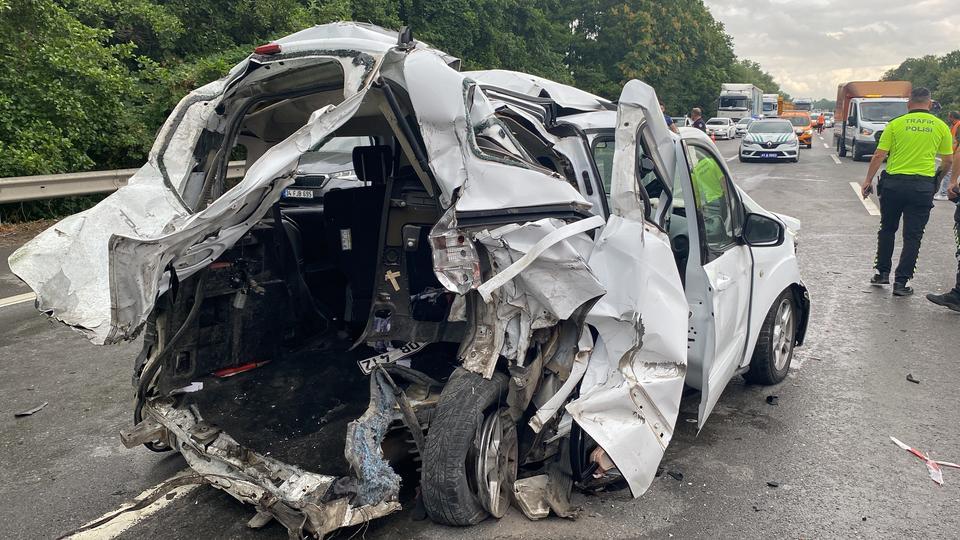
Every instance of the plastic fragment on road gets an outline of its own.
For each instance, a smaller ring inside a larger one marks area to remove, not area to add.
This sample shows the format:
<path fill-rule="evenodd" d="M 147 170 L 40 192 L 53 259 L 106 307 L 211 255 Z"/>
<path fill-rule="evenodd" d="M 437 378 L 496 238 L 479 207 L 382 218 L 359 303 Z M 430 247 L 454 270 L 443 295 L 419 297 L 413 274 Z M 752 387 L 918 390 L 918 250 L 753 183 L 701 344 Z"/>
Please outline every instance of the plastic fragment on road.
<path fill-rule="evenodd" d="M 47 406 L 49 402 L 44 402 L 38 406 L 31 409 L 15 413 L 14 416 L 17 417 L 23 417 L 30 416 L 38 412 Z"/>
<path fill-rule="evenodd" d="M 779 397 L 775 395 L 771 395 L 766 397 L 766 400 L 767 404 L 772 405 L 778 405 L 778 403 Z"/>
<path fill-rule="evenodd" d="M 217 370 L 212 373 L 215 377 L 226 378 L 255 369 L 269 363 L 269 360 L 265 361 L 259 362 L 251 362 L 235 366 Z"/>
<path fill-rule="evenodd" d="M 956 468 L 960 470 L 960 464 L 932 459 L 921 451 L 911 447 L 891 435 L 890 438 L 896 445 L 912 454 L 916 457 L 924 462 L 928 470 L 928 472 L 932 480 L 939 485 L 943 485 L 942 467 Z"/>
<path fill-rule="evenodd" d="M 920 380 L 916 379 L 910 374 L 908 373 L 906 377 L 906 380 L 913 383 L 918 384 L 920 384 Z"/>

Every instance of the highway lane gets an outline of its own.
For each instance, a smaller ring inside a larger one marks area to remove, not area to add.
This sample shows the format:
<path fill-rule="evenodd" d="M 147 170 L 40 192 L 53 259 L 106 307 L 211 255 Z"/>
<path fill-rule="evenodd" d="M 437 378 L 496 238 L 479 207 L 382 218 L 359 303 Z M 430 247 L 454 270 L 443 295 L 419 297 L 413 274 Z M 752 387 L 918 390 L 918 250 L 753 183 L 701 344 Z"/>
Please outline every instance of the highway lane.
<path fill-rule="evenodd" d="M 533 524 L 513 510 L 501 521 L 488 520 L 474 529 L 452 529 L 412 519 L 408 510 L 345 534 L 363 533 L 367 538 L 584 537 L 676 537 L 951 536 L 959 523 L 953 511 L 960 496 L 960 471 L 945 471 L 946 486 L 934 487 L 921 463 L 890 443 L 889 434 L 953 462 L 960 460 L 960 431 L 953 420 L 958 407 L 956 356 L 960 343 L 956 330 L 960 316 L 928 303 L 921 294 L 947 287 L 955 269 L 950 230 L 952 205 L 937 202 L 923 246 L 914 298 L 893 298 L 888 290 L 869 287 L 878 218 L 870 214 L 848 183 L 861 181 L 867 165 L 836 158 L 818 137 L 812 150 L 803 150 L 800 164 L 739 163 L 735 158 L 738 141 L 718 142 L 740 185 L 765 207 L 803 220 L 799 251 L 814 310 L 806 346 L 799 350 L 789 380 L 774 388 L 748 387 L 735 378 L 700 434 L 688 420 L 694 418 L 696 402 L 685 403 L 676 434 L 663 463 L 667 470 L 683 473 L 682 482 L 664 473 L 643 497 L 633 500 L 624 492 L 573 498 L 583 511 L 575 522 L 553 518 Z M 183 468 L 181 458 L 121 447 L 115 433 L 130 417 L 129 373 L 138 344 L 97 349 L 69 330 L 47 322 L 27 304 L 0 309 L 0 387 L 2 465 L 11 481 L 0 486 L 0 537 L 54 537 L 104 513 Z M 286 538 L 285 530 L 274 524 L 256 532 L 243 526 L 255 513 L 215 489 L 200 487 L 127 530 L 120 538 Z M 51 405 L 30 418 L 12 419 L 12 413 L 46 401 Z M 766 404 L 767 395 L 780 396 L 776 407 Z M 906 382 L 908 372 L 922 383 Z"/>

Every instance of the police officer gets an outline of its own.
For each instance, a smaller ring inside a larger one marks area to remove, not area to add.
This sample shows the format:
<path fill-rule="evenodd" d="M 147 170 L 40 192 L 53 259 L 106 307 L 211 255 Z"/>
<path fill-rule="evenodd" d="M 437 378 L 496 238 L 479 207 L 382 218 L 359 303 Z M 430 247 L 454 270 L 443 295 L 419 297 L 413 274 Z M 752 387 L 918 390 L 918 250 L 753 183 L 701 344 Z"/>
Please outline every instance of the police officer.
<path fill-rule="evenodd" d="M 873 285 L 889 284 L 895 236 L 903 217 L 903 247 L 895 275 L 893 294 L 897 296 L 913 295 L 913 289 L 906 284 L 913 278 L 923 233 L 933 206 L 933 197 L 938 188 L 938 180 L 951 168 L 953 151 L 950 130 L 944 122 L 930 113 L 931 99 L 929 90 L 923 87 L 912 90 L 907 113 L 890 121 L 884 130 L 870 164 L 866 178 L 862 184 L 862 194 L 865 199 L 872 190 L 872 180 L 886 158 L 887 168 L 881 175 L 878 185 L 881 213 L 881 218 L 875 267 L 877 274 L 870 280 Z M 945 157 L 942 162 L 942 170 L 937 172 L 935 159 L 938 154 Z"/>
<path fill-rule="evenodd" d="M 960 312 L 960 173 L 960 138 L 960 133 L 956 133 L 954 142 L 956 150 L 953 159 L 953 178 L 947 187 L 948 198 L 956 204 L 956 208 L 954 214 L 954 230 L 956 245 L 956 254 L 958 265 L 955 287 L 950 291 L 944 294 L 929 294 L 925 297 L 932 302 L 958 312 Z"/>
<path fill-rule="evenodd" d="M 702 117 L 702 112 L 700 108 L 693 108 L 691 112 L 692 127 L 699 129 L 705 133 L 706 133 L 706 125 Z"/>

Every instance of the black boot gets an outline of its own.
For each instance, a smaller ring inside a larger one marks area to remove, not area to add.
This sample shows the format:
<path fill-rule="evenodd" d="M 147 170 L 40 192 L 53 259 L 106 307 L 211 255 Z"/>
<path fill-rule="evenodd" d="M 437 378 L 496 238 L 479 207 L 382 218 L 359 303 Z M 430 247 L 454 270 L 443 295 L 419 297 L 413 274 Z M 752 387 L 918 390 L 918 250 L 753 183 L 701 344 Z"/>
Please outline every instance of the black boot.
<path fill-rule="evenodd" d="M 893 288 L 893 296 L 909 296 L 914 294 L 914 290 L 905 283 L 895 282 Z"/>
<path fill-rule="evenodd" d="M 938 305 L 945 307 L 954 311 L 960 312 L 960 294 L 955 290 L 951 290 L 950 292 L 938 295 L 934 294 L 927 294 L 926 298 L 930 301 Z"/>
<path fill-rule="evenodd" d="M 883 285 L 890 284 L 889 272 L 879 272 L 872 277 L 870 281 L 871 285 Z"/>

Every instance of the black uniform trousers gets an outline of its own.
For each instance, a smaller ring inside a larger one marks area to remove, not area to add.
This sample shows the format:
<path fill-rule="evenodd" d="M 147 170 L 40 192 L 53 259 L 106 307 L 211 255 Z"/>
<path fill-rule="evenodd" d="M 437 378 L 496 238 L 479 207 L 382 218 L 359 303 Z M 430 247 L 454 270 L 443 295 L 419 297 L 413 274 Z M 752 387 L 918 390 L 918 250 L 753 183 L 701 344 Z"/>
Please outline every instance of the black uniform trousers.
<path fill-rule="evenodd" d="M 954 217 L 955 221 L 954 228 L 954 232 L 956 244 L 956 256 L 958 264 L 958 267 L 955 287 L 953 292 L 960 295 L 960 201 L 957 201 Z"/>
<path fill-rule="evenodd" d="M 895 280 L 904 283 L 913 278 L 925 227 L 928 222 L 933 203 L 933 197 L 937 188 L 934 178 L 925 176 L 888 174 L 884 171 L 881 175 L 878 192 L 881 214 L 881 222 L 878 237 L 878 247 L 875 266 L 878 273 L 890 273 L 896 233 L 903 218 L 903 246 L 899 262 L 895 274 Z"/>

